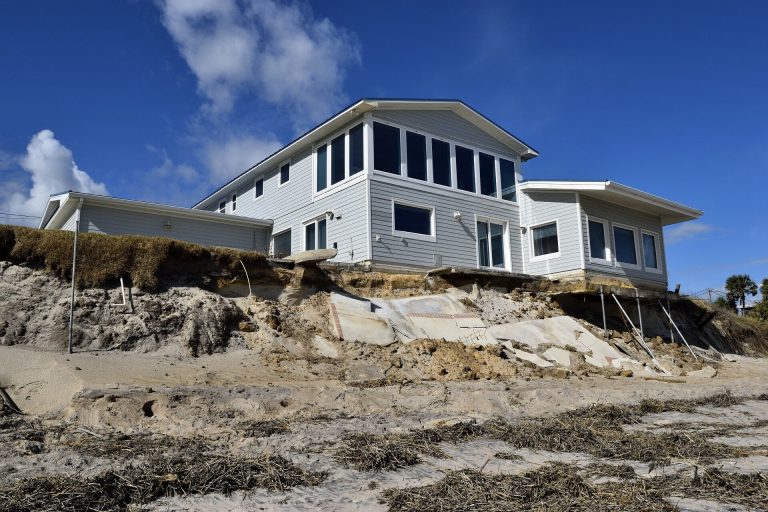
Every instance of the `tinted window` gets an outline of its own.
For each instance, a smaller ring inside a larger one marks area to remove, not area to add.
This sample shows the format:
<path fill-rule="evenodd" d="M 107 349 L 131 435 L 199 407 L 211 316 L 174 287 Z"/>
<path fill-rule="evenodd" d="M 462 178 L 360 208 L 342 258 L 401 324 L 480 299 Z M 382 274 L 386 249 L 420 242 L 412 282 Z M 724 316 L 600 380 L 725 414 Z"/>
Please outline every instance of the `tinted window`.
<path fill-rule="evenodd" d="M 345 178 L 345 175 L 344 134 L 331 141 L 331 185 L 335 184 L 341 181 Z"/>
<path fill-rule="evenodd" d="M 589 220 L 589 232 L 590 254 L 592 258 L 606 260 L 607 256 L 604 223 Z"/>
<path fill-rule="evenodd" d="M 327 145 L 323 145 L 317 148 L 317 158 L 316 181 L 317 191 L 324 190 L 327 186 Z"/>
<path fill-rule="evenodd" d="M 407 175 L 412 178 L 426 181 L 427 177 L 426 137 L 422 135 L 410 132 L 406 132 L 407 164 Z"/>
<path fill-rule="evenodd" d="M 232 211 L 235 211 L 237 208 L 237 194 L 233 194 L 232 197 L 231 204 L 232 202 Z"/>
<path fill-rule="evenodd" d="M 432 155 L 433 177 L 434 183 L 451 187 L 450 149 L 449 143 L 440 140 L 432 139 Z"/>
<path fill-rule="evenodd" d="M 398 204 L 394 204 L 394 230 L 427 235 L 432 235 L 431 228 L 431 210 L 427 209 Z"/>
<path fill-rule="evenodd" d="M 314 222 L 306 225 L 305 228 L 305 250 L 315 250 L 315 234 L 316 226 Z"/>
<path fill-rule="evenodd" d="M 495 160 L 493 156 L 485 154 L 481 152 L 479 154 L 480 188 L 481 194 L 489 196 L 496 196 Z"/>
<path fill-rule="evenodd" d="M 616 260 L 620 262 L 635 265 L 637 264 L 637 259 L 635 241 L 634 231 L 632 230 L 614 226 L 614 239 L 616 255 Z"/>
<path fill-rule="evenodd" d="M 400 174 L 401 153 L 400 155 L 400 129 L 375 122 L 374 123 L 374 169 L 395 174 Z"/>
<path fill-rule="evenodd" d="M 491 252 L 493 267 L 503 268 L 505 267 L 504 248 L 504 228 L 502 225 L 490 223 Z"/>
<path fill-rule="evenodd" d="M 515 175 L 514 162 L 504 159 L 499 159 L 500 173 L 502 198 L 511 201 L 516 201 L 516 190 L 515 185 L 516 179 Z"/>
<path fill-rule="evenodd" d="M 325 219 L 317 221 L 317 249 L 325 249 L 327 245 L 326 223 Z"/>
<path fill-rule="evenodd" d="M 644 233 L 642 236 L 643 240 L 643 250 L 645 267 L 647 268 L 658 269 L 658 264 L 656 248 L 656 240 L 655 236 Z"/>
<path fill-rule="evenodd" d="M 556 222 L 550 224 L 534 228 L 533 228 L 532 232 L 534 256 L 539 256 L 556 253 L 559 251 Z"/>
<path fill-rule="evenodd" d="M 278 258 L 288 256 L 291 254 L 291 230 L 288 230 L 280 234 L 274 236 L 273 241 L 273 250 L 274 256 Z"/>
<path fill-rule="evenodd" d="M 478 247 L 479 261 L 479 265 L 483 267 L 490 267 L 490 251 L 488 235 L 488 224 L 485 222 L 478 222 L 477 225 Z"/>
<path fill-rule="evenodd" d="M 457 178 L 457 187 L 462 190 L 473 192 L 475 192 L 474 161 L 473 151 L 469 149 L 455 145 Z"/>
<path fill-rule="evenodd" d="M 356 174 L 356 173 L 361 171 L 364 167 L 363 134 L 363 125 L 361 124 L 351 129 L 349 133 L 349 157 L 350 175 Z"/>
<path fill-rule="evenodd" d="M 259 178 L 255 183 L 255 195 L 257 198 L 262 196 L 263 194 L 263 178 Z"/>
<path fill-rule="evenodd" d="M 289 181 L 290 177 L 290 165 L 288 164 L 284 164 L 280 169 L 280 184 L 283 184 Z"/>

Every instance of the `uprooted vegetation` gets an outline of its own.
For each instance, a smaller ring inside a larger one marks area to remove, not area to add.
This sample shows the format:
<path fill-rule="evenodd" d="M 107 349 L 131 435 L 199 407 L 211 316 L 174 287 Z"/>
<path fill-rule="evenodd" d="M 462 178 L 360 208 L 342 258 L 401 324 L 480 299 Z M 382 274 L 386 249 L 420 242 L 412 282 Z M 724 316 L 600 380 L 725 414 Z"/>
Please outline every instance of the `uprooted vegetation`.
<path fill-rule="evenodd" d="M 78 237 L 76 283 L 81 288 L 113 286 L 122 277 L 128 278 L 130 284 L 146 291 L 156 291 L 177 278 L 189 284 L 203 286 L 212 272 L 227 272 L 237 275 L 242 275 L 241 260 L 252 274 L 259 274 L 267 267 L 265 255 L 254 252 L 203 246 L 167 238 L 132 235 L 112 236 L 82 232 Z M 4 225 L 0 225 L 0 260 L 22 263 L 31 268 L 44 269 L 55 276 L 63 279 L 71 277 L 74 232 L 44 230 Z"/>
<path fill-rule="evenodd" d="M 276 491 L 284 491 L 298 485 L 317 485 L 325 479 L 325 473 L 314 473 L 301 469 L 280 456 L 263 456 L 255 458 L 193 453 L 171 456 L 153 457 L 142 463 L 119 470 L 108 470 L 92 478 L 84 479 L 74 476 L 47 476 L 20 480 L 13 483 L 0 485 L 0 511 L 34 512 L 49 511 L 128 510 L 131 505 L 150 503 L 160 498 L 177 495 L 201 495 L 214 493 L 229 494 L 235 491 L 260 487 Z"/>
<path fill-rule="evenodd" d="M 342 440 L 333 453 L 337 461 L 357 469 L 368 471 L 381 471 L 418 464 L 424 455 L 438 457 L 444 456 L 438 445 L 442 442 L 454 443 L 482 438 L 501 440 L 518 449 L 542 450 L 552 452 L 581 452 L 605 459 L 647 462 L 657 466 L 667 465 L 674 459 L 692 460 L 703 464 L 726 458 L 745 456 L 748 452 L 742 449 L 709 441 L 705 435 L 687 432 L 669 432 L 627 431 L 622 427 L 638 423 L 645 414 L 676 411 L 690 413 L 700 406 L 729 407 L 742 403 L 747 399 L 766 400 L 768 396 L 736 397 L 728 392 L 704 398 L 688 400 L 644 400 L 634 405 L 595 405 L 555 415 L 510 422 L 500 419 L 491 420 L 481 425 L 469 422 L 415 431 L 384 434 L 359 433 Z"/>
<path fill-rule="evenodd" d="M 589 467 L 584 471 L 574 464 L 552 463 L 517 475 L 499 474 L 486 474 L 476 470 L 452 471 L 437 483 L 420 487 L 385 490 L 382 498 L 393 512 L 469 511 L 499 512 L 511 510 L 549 512 L 584 510 L 603 512 L 622 510 L 649 512 L 674 512 L 680 509 L 673 505 L 675 497 L 684 496 L 690 498 L 717 500 L 762 509 L 768 500 L 768 479 L 761 473 L 739 474 L 726 473 L 714 468 L 705 469 L 692 475 L 682 474 L 645 479 L 634 478 L 623 472 L 623 480 L 595 483 L 591 477 L 604 477 L 606 471 Z"/>

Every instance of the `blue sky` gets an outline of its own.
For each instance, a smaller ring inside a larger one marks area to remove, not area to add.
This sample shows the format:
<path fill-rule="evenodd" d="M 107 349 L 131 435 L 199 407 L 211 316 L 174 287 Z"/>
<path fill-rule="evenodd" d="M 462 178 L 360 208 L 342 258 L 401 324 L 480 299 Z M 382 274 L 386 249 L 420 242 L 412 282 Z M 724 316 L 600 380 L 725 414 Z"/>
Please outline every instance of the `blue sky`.
<path fill-rule="evenodd" d="M 768 173 L 768 2 L 555 2 L 353 2 L 291 3 L 271 0 L 97 1 L 0 2 L 0 211 L 39 216 L 47 194 L 72 187 L 115 195 L 185 205 L 191 204 L 280 145 L 354 99 L 365 96 L 460 98 L 535 147 L 542 154 L 523 168 L 528 179 L 612 179 L 705 210 L 705 218 L 667 231 L 670 285 L 680 282 L 687 291 L 720 286 L 731 273 L 747 273 L 757 280 L 768 276 L 768 223 L 764 212 Z"/>

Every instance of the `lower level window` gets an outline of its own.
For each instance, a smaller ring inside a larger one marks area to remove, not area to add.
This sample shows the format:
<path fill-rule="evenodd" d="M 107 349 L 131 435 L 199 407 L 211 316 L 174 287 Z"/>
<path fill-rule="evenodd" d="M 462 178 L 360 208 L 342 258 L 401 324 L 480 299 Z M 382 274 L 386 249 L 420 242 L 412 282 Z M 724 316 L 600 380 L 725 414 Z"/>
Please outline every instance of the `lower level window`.
<path fill-rule="evenodd" d="M 273 236 L 273 253 L 274 257 L 279 258 L 285 257 L 291 255 L 292 252 L 291 247 L 291 231 L 290 229 L 278 234 Z"/>
<path fill-rule="evenodd" d="M 433 220 L 434 210 L 431 208 L 420 207 L 397 203 L 393 203 L 393 226 L 394 234 L 407 235 L 419 235 L 422 237 L 434 237 L 433 226 Z"/>
<path fill-rule="evenodd" d="M 305 225 L 305 250 L 325 249 L 327 246 L 327 242 L 326 219 L 322 218 L 311 222 Z"/>
<path fill-rule="evenodd" d="M 636 247 L 635 230 L 626 228 L 615 226 L 613 228 L 614 235 L 615 255 L 617 262 L 632 265 L 637 265 L 638 261 Z"/>
<path fill-rule="evenodd" d="M 644 264 L 646 269 L 657 270 L 659 269 L 659 264 L 657 239 L 655 235 L 648 233 L 642 233 Z"/>
<path fill-rule="evenodd" d="M 482 267 L 506 268 L 504 244 L 504 225 L 490 222 L 478 221 L 477 226 L 477 233 L 479 264 Z"/>
<path fill-rule="evenodd" d="M 559 253 L 559 246 L 557 226 L 556 221 L 548 224 L 543 225 L 532 228 L 533 256 L 536 257 Z"/>

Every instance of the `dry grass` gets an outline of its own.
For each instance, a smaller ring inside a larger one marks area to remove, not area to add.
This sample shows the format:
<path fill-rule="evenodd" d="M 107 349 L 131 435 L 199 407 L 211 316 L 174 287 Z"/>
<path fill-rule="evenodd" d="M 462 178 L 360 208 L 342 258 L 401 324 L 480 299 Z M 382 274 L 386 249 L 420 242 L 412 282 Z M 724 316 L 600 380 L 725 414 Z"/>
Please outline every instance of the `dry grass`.
<path fill-rule="evenodd" d="M 134 286 L 150 291 L 159 289 L 165 276 L 180 273 L 196 276 L 202 276 L 213 271 L 225 271 L 236 274 L 242 273 L 239 260 L 244 262 L 249 271 L 264 268 L 266 260 L 264 255 L 253 252 L 246 252 L 223 248 L 212 248 L 165 238 L 128 235 L 117 236 L 83 233 L 78 237 L 78 269 L 76 277 L 78 287 L 101 287 L 115 282 L 121 277 L 127 277 Z M 61 278 L 69 278 L 71 274 L 72 259 L 73 233 L 65 231 L 51 231 L 12 226 L 0 226 L 0 258 L 22 263 L 34 268 L 42 268 Z"/>
<path fill-rule="evenodd" d="M 333 452 L 334 459 L 343 464 L 361 471 L 388 471 L 417 464 L 422 461 L 421 455 L 443 457 L 443 452 L 432 442 L 420 439 L 411 433 L 378 435 L 363 433 L 356 433 L 346 437 Z"/>
<path fill-rule="evenodd" d="M 92 479 L 69 476 L 38 477 L 0 485 L 0 512 L 95 511 L 128 510 L 131 505 L 150 503 L 162 497 L 178 495 L 221 493 L 227 495 L 235 491 L 259 487 L 277 491 L 284 491 L 298 485 L 318 485 L 325 480 L 327 474 L 307 472 L 279 456 L 251 458 L 197 454 L 155 458 L 120 471 L 109 470 Z"/>
<path fill-rule="evenodd" d="M 266 420 L 262 421 L 249 421 L 240 423 L 237 428 L 237 431 L 247 438 L 256 438 L 269 437 L 278 434 L 290 433 L 290 428 L 288 422 L 281 420 Z"/>

